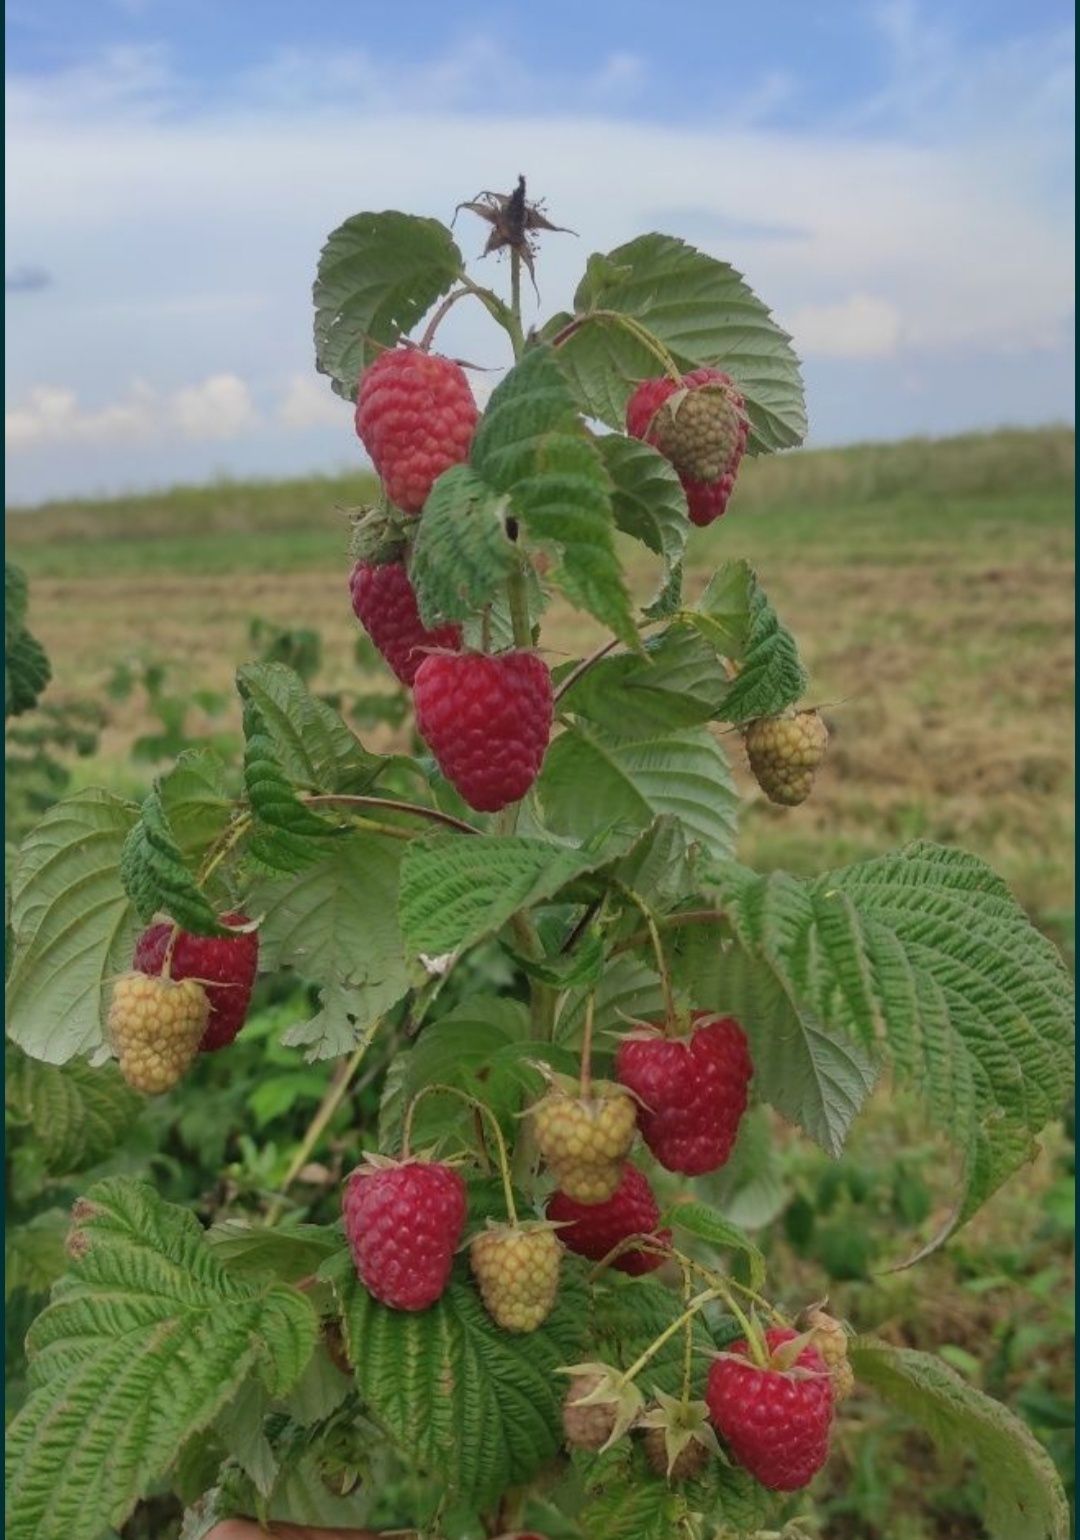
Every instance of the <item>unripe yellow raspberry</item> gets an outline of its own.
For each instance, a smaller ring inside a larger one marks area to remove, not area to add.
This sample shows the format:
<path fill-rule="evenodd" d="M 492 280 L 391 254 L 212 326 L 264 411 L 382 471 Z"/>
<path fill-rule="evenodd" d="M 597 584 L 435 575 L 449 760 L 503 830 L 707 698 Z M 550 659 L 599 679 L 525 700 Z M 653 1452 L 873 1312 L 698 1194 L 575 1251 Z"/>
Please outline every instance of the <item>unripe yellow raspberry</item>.
<path fill-rule="evenodd" d="M 148 1094 L 161 1094 L 176 1085 L 194 1059 L 208 1022 L 209 1001 L 203 986 L 193 979 L 176 980 L 134 972 L 123 975 L 115 984 L 108 1017 L 108 1034 L 123 1076 L 132 1087 Z"/>
<path fill-rule="evenodd" d="M 618 1189 L 623 1164 L 635 1138 L 637 1111 L 634 1100 L 620 1087 L 597 1081 L 588 1097 L 574 1095 L 557 1085 L 533 1110 L 534 1124 L 538 1146 L 560 1189 L 577 1202 L 596 1203 L 607 1201 Z"/>
<path fill-rule="evenodd" d="M 718 480 L 737 464 L 746 435 L 745 420 L 741 397 L 731 384 L 718 380 L 688 389 L 680 389 L 667 398 L 653 419 L 652 439 L 658 449 L 674 464 L 681 475 L 694 482 L 711 483 Z"/>
<path fill-rule="evenodd" d="M 850 1395 L 854 1387 L 854 1374 L 848 1358 L 848 1344 L 847 1333 L 840 1322 L 818 1307 L 810 1307 L 799 1317 L 799 1324 L 803 1330 L 814 1330 L 814 1345 L 829 1371 L 832 1383 L 834 1403 L 838 1405 Z"/>
<path fill-rule="evenodd" d="M 555 1303 L 562 1249 L 552 1228 L 546 1224 L 525 1225 L 501 1225 L 492 1225 L 473 1239 L 470 1246 L 470 1264 L 485 1306 L 497 1325 L 510 1332 L 528 1333 L 537 1329 L 549 1315 Z"/>
<path fill-rule="evenodd" d="M 828 739 L 828 731 L 818 712 L 813 709 L 755 720 L 744 730 L 744 740 L 751 769 L 762 789 L 772 802 L 785 806 L 796 806 L 806 800 L 812 788 L 816 771 L 825 755 Z"/>

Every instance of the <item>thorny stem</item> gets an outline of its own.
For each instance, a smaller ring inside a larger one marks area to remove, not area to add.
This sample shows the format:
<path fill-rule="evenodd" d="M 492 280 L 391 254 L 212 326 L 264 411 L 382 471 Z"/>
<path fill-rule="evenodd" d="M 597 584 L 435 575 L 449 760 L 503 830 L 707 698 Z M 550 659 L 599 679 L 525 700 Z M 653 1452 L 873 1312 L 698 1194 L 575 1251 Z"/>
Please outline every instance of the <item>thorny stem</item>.
<path fill-rule="evenodd" d="M 437 1093 L 448 1094 L 457 1097 L 477 1113 L 487 1118 L 495 1141 L 509 1222 L 516 1226 L 518 1222 L 512 1187 L 508 1152 L 501 1128 L 493 1111 L 483 1103 L 459 1088 L 440 1083 L 431 1083 L 424 1087 L 413 1097 L 406 1111 L 402 1137 L 402 1154 L 407 1159 L 411 1146 L 412 1127 L 417 1107 L 426 1095 Z"/>
<path fill-rule="evenodd" d="M 642 1369 L 669 1340 L 707 1304 L 723 1297 L 721 1290 L 714 1288 L 705 1291 L 692 1301 L 689 1305 L 645 1350 L 639 1357 L 620 1377 L 619 1384 L 624 1385 L 630 1383 Z"/>
<path fill-rule="evenodd" d="M 446 825 L 462 833 L 475 834 L 481 832 L 473 826 L 441 810 L 394 799 L 362 795 L 338 794 L 319 794 L 303 798 L 307 806 L 373 807 L 419 817 Z"/>
<path fill-rule="evenodd" d="M 622 891 L 634 906 L 638 908 L 645 920 L 648 934 L 654 953 L 661 984 L 665 1011 L 665 1028 L 675 1025 L 676 1016 L 675 1004 L 670 975 L 665 958 L 656 920 L 651 910 L 642 898 L 628 887 L 623 886 Z"/>
<path fill-rule="evenodd" d="M 284 1208 L 287 1192 L 308 1160 L 319 1139 L 340 1105 L 383 1019 L 377 1017 L 365 1032 L 349 1060 L 335 1069 L 323 1098 L 281 1182 L 278 1194 L 267 1213 L 266 1224 L 271 1227 L 276 1222 Z"/>

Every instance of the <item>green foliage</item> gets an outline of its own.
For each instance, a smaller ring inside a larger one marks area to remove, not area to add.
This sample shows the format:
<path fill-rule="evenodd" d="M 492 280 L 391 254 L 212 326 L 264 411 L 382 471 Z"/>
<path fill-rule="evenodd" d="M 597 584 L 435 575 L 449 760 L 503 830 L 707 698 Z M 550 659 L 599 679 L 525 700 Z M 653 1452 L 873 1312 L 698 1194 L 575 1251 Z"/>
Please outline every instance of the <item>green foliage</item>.
<path fill-rule="evenodd" d="M 286 1041 L 308 1047 L 312 1059 L 331 1057 L 352 1050 L 362 1035 L 405 994 L 417 976 L 407 962 L 397 916 L 399 871 L 402 853 L 399 841 L 357 831 L 337 840 L 326 856 L 296 875 L 256 881 L 250 896 L 251 910 L 264 916 L 259 932 L 263 966 L 269 969 L 292 969 L 319 986 L 321 1005 L 315 1017 L 288 1032 Z M 357 948 L 356 937 L 364 937 L 363 950 Z"/>
<path fill-rule="evenodd" d="M 412 842 L 401 863 L 401 924 L 410 952 L 438 955 L 475 943 L 504 926 L 514 914 L 552 897 L 557 891 L 597 862 L 585 852 L 522 837 L 490 837 L 474 840 L 455 835 L 438 835 Z"/>
<path fill-rule="evenodd" d="M 973 1458 L 987 1497 L 982 1516 L 994 1540 L 1065 1540 L 1069 1532 L 1069 1514 L 1055 1470 L 1044 1449 L 1021 1422 L 1005 1408 L 976 1390 L 956 1372 L 929 1354 L 898 1348 L 871 1338 L 859 1338 L 848 1349 L 856 1377 L 917 1422 L 952 1456 Z"/>
<path fill-rule="evenodd" d="M 463 271 L 462 258 L 448 230 L 437 221 L 389 211 L 354 215 L 331 233 L 321 252 L 314 289 L 316 369 L 329 377 L 335 393 L 347 401 L 354 401 L 361 372 L 384 347 L 393 346 L 453 284 Z"/>
<path fill-rule="evenodd" d="M 505 496 L 532 543 L 555 547 L 562 557 L 551 576 L 573 605 L 592 614 L 632 648 L 637 641 L 624 580 L 615 553 L 610 482 L 599 454 L 575 411 L 574 402 L 554 351 L 542 346 L 529 352 L 495 390 L 478 428 L 470 456 L 471 467 L 493 492 Z"/>
<path fill-rule="evenodd" d="M 605 736 L 577 723 L 556 738 L 549 749 L 537 789 L 548 825 L 558 833 L 582 839 L 598 828 L 615 824 L 629 830 L 646 828 L 658 815 L 669 814 L 677 818 L 688 836 L 712 857 L 723 857 L 732 851 L 736 816 L 736 797 L 726 756 L 714 737 L 702 727 L 638 737 Z"/>
<path fill-rule="evenodd" d="M 672 237 L 648 233 L 603 256 L 593 255 L 574 299 L 575 317 L 588 318 L 559 349 L 585 412 L 616 428 L 622 428 L 626 402 L 637 381 L 664 373 L 662 364 L 639 330 L 642 325 L 667 348 L 683 372 L 702 366 L 718 366 L 729 372 L 745 398 L 751 425 L 750 452 L 769 452 L 798 445 L 806 434 L 806 420 L 800 369 L 787 336 L 733 268 Z M 556 316 L 545 331 L 555 335 L 568 318 Z M 640 327 L 625 325 L 628 317 Z"/>
<path fill-rule="evenodd" d="M 173 1461 L 183 1439 L 207 1425 L 253 1366 L 272 1393 L 282 1393 L 296 1381 L 315 1344 L 315 1312 L 302 1296 L 275 1283 L 259 1289 L 231 1280 L 206 1243 L 194 1215 L 164 1203 L 148 1186 L 114 1178 L 89 1190 L 68 1247 L 75 1261 L 28 1337 L 32 1393 L 8 1432 L 9 1535 L 15 1540 L 98 1540 L 103 1522 L 118 1525 Z"/>
<path fill-rule="evenodd" d="M 358 1284 L 347 1256 L 322 1269 L 332 1280 L 339 1300 L 348 1350 L 361 1394 L 391 1438 L 421 1470 L 438 1475 L 453 1496 L 481 1505 L 492 1503 L 507 1486 L 527 1481 L 556 1453 L 561 1442 L 560 1404 L 563 1387 L 553 1371 L 575 1359 L 583 1342 L 587 1319 L 584 1291 L 566 1268 L 556 1309 L 540 1329 L 522 1337 L 511 1337 L 492 1324 L 461 1264 L 445 1295 L 430 1309 L 417 1314 L 394 1311 L 378 1303 Z"/>
<path fill-rule="evenodd" d="M 508 499 L 492 490 L 470 466 L 457 465 L 440 475 L 428 499 L 413 548 L 410 573 L 422 619 L 429 627 L 441 621 L 465 620 L 493 602 L 514 563 L 514 548 L 507 531 Z"/>
<path fill-rule="evenodd" d="M 97 1048 L 102 1043 L 102 993 L 104 981 L 128 968 L 138 926 L 135 911 L 119 880 L 121 849 L 136 823 L 137 811 L 132 805 L 103 791 L 87 790 L 54 806 L 22 844 L 10 881 L 10 924 L 14 939 L 14 953 L 7 985 L 7 1034 L 32 1056 L 55 1064 Z"/>
<path fill-rule="evenodd" d="M 5 1105 L 9 1123 L 27 1126 L 49 1172 L 64 1174 L 88 1169 L 106 1156 L 121 1140 L 140 1109 L 140 1097 L 127 1086 L 113 1065 L 94 1070 L 83 1061 L 74 1060 L 62 1066 L 46 1064 L 9 1047 L 5 1063 Z"/>
<path fill-rule="evenodd" d="M 120 859 L 120 877 L 140 920 L 147 922 L 163 910 L 188 931 L 198 935 L 215 936 L 225 932 L 188 866 L 173 834 L 159 781 L 144 801 L 138 820 L 125 841 Z"/>
<path fill-rule="evenodd" d="M 772 1044 L 754 1039 L 760 1060 L 768 1064 L 797 1019 L 807 1035 L 837 1027 L 874 1054 L 883 1038 L 895 1070 L 924 1088 L 932 1117 L 966 1154 L 964 1195 L 939 1240 L 966 1221 L 1011 1172 L 1031 1156 L 1033 1136 L 1059 1109 L 1071 1077 L 1072 994 L 1068 976 L 1051 944 L 1033 929 L 1000 880 L 978 859 L 960 852 L 918 843 L 900 853 L 827 874 L 808 884 L 781 873 L 762 878 L 734 865 L 715 870 L 717 896 L 751 971 L 764 974 L 764 989 L 754 999 L 774 1011 L 754 1020 L 754 1030 L 781 1034 Z"/>
<path fill-rule="evenodd" d="M 18 716 L 33 708 L 51 678 L 51 667 L 43 647 L 29 631 L 25 624 L 28 605 L 28 587 L 25 575 L 18 567 L 5 563 L 5 717 Z"/>
<path fill-rule="evenodd" d="M 745 561 L 724 563 L 713 576 L 701 598 L 685 618 L 713 648 L 718 657 L 729 659 L 738 671 L 725 692 L 718 714 L 719 719 L 737 724 L 760 716 L 775 715 L 801 697 L 808 683 L 793 638 L 780 623 L 754 572 Z"/>

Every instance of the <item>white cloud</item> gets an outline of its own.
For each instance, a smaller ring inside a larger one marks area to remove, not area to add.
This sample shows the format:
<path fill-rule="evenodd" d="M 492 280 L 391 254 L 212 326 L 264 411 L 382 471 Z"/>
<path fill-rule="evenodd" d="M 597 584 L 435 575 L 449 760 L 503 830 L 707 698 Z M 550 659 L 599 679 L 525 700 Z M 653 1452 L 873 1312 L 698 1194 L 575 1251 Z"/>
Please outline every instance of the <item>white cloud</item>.
<path fill-rule="evenodd" d="M 277 393 L 261 424 L 268 463 L 306 431 L 353 453 L 347 410 L 311 372 L 310 282 L 325 234 L 356 209 L 400 208 L 450 221 L 455 203 L 484 187 L 509 187 L 521 169 L 556 221 L 581 233 L 545 237 L 537 269 L 544 314 L 568 304 L 587 257 L 649 229 L 669 227 L 741 269 L 810 358 L 838 370 L 883 360 L 895 380 L 916 363 L 948 422 L 957 398 L 946 371 L 977 359 L 1064 358 L 1073 330 L 1073 229 L 1062 173 L 1071 166 L 1063 120 L 1072 83 L 1057 35 L 992 48 L 960 49 L 924 11 L 895 0 L 878 13 L 887 86 L 844 121 L 778 128 L 775 107 L 799 100 L 799 82 L 780 76 L 751 80 L 711 118 L 698 112 L 683 125 L 626 117 L 624 102 L 649 87 L 647 60 L 620 51 L 544 82 L 493 40 L 476 36 L 441 58 L 416 61 L 405 93 L 400 73 L 364 52 L 287 51 L 232 81 L 215 106 L 197 103 L 157 50 L 113 50 L 98 66 L 8 81 L 8 260 L 48 268 L 53 286 L 8 311 L 9 443 L 131 443 L 150 434 L 194 444 L 184 431 L 256 431 L 250 398 L 176 399 L 220 369 Z M 505 343 L 481 307 L 468 301 L 454 307 L 438 337 L 446 352 L 495 370 L 505 363 Z M 833 437 L 881 429 L 870 406 L 830 374 L 834 398 L 812 399 L 812 419 Z M 486 231 L 462 213 L 454 232 L 467 261 L 479 257 Z M 506 267 L 493 257 L 473 266 L 478 280 L 503 289 Z M 1000 403 L 978 408 L 993 422 L 1015 415 L 1015 391 L 1002 390 Z M 41 359 L 65 361 L 59 390 L 41 386 Z M 126 388 L 132 375 L 153 382 L 152 402 Z M 1053 397 L 1050 415 L 1069 415 L 1069 400 Z M 477 373 L 478 394 L 498 375 Z M 537 314 L 527 289 L 527 322 Z"/>
<path fill-rule="evenodd" d="M 288 429 L 303 430 L 324 425 L 335 427 L 348 427 L 350 415 L 348 404 L 333 394 L 328 381 L 321 377 L 299 373 L 292 376 L 278 411 L 278 421 Z"/>
<path fill-rule="evenodd" d="M 788 321 L 796 348 L 801 354 L 837 357 L 862 357 L 889 356 L 896 352 L 901 336 L 901 318 L 895 306 L 878 297 L 859 292 L 837 303 L 805 306 L 795 312 Z"/>
<path fill-rule="evenodd" d="M 223 441 L 240 437 L 258 428 L 260 421 L 246 384 L 233 374 L 218 374 L 164 396 L 142 380 L 133 385 L 126 398 L 95 408 L 83 406 L 74 390 L 51 385 L 30 386 L 21 405 L 5 410 L 5 444 L 10 451 L 18 452 L 50 445 L 134 443 L 182 438 L 194 441 Z"/>

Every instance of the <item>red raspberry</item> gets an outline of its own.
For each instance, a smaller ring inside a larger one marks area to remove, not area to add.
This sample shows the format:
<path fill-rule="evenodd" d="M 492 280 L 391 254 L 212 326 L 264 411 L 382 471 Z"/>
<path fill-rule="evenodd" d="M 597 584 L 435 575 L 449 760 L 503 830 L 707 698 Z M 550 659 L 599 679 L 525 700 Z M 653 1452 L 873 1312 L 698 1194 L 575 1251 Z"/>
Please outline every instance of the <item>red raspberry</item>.
<path fill-rule="evenodd" d="M 833 1396 L 828 1371 L 816 1348 L 806 1347 L 796 1357 L 794 1368 L 760 1367 L 750 1359 L 747 1343 L 740 1339 L 726 1350 L 735 1357 L 718 1357 L 711 1366 L 705 1394 L 712 1421 L 738 1461 L 768 1490 L 792 1491 L 806 1486 L 827 1461 L 833 1409 Z M 788 1328 L 770 1328 L 765 1334 L 770 1355 L 797 1336 Z"/>
<path fill-rule="evenodd" d="M 466 461 L 479 415 L 464 371 L 451 360 L 410 347 L 385 351 L 365 370 L 359 383 L 355 420 L 357 432 L 385 486 L 390 501 L 407 513 L 420 513 L 436 479 L 450 466 Z"/>
<path fill-rule="evenodd" d="M 199 937 L 181 930 L 177 933 L 170 960 L 169 975 L 174 981 L 193 979 L 203 983 L 210 1007 L 206 1029 L 199 1045 L 199 1052 L 215 1051 L 232 1043 L 245 1021 L 258 965 L 259 943 L 256 931 L 225 937 Z M 146 975 L 161 975 L 174 926 L 169 922 L 159 922 L 146 929 L 136 942 L 132 968 Z M 233 912 L 219 916 L 221 924 L 235 926 L 251 923 L 243 913 Z"/>
<path fill-rule="evenodd" d="M 411 687 L 426 650 L 436 648 L 456 650 L 461 647 L 461 630 L 457 625 L 449 624 L 427 630 L 421 621 L 414 592 L 405 566 L 398 561 L 378 565 L 358 560 L 353 569 L 349 581 L 353 610 L 377 648 L 401 683 Z"/>
<path fill-rule="evenodd" d="M 344 1229 L 360 1278 L 372 1295 L 388 1306 L 407 1311 L 423 1311 L 440 1298 L 450 1278 L 454 1256 L 466 1218 L 467 1204 L 465 1185 L 459 1173 L 445 1164 L 412 1160 L 397 1162 L 371 1158 L 348 1177 L 343 1196 Z"/>
<path fill-rule="evenodd" d="M 414 699 L 418 731 L 434 754 L 442 772 L 472 809 L 493 813 L 522 798 L 536 780 L 544 757 L 551 728 L 553 701 L 549 669 L 536 654 L 526 651 L 512 651 L 492 656 L 478 653 L 432 654 L 424 659 L 414 679 Z"/>
<path fill-rule="evenodd" d="M 697 1011 L 689 1038 L 668 1038 L 657 1029 L 656 1036 L 624 1038 L 616 1054 L 616 1077 L 640 1099 L 638 1122 L 644 1141 L 665 1169 L 695 1176 L 718 1169 L 729 1158 L 748 1099 L 748 1088 L 753 1071 L 745 1035 L 736 1020 Z"/>
<path fill-rule="evenodd" d="M 667 375 L 642 381 L 631 397 L 626 408 L 626 424 L 628 433 L 655 446 L 670 459 L 677 471 L 686 497 L 691 521 L 700 527 L 711 523 L 725 511 L 748 440 L 749 426 L 744 400 L 728 374 L 710 367 L 688 372 L 679 382 Z M 695 398 L 694 412 L 667 422 L 660 409 L 678 391 L 698 392 L 704 386 L 710 387 L 709 396 L 717 398 L 711 407 L 702 397 L 700 411 Z"/>
<path fill-rule="evenodd" d="M 647 1235 L 664 1245 L 670 1245 L 672 1237 L 670 1229 L 658 1231 L 660 1212 L 647 1178 L 629 1161 L 624 1167 L 619 1185 L 613 1196 L 603 1203 L 585 1205 L 556 1190 L 546 1205 L 546 1217 L 553 1222 L 567 1222 L 556 1234 L 568 1249 L 593 1261 L 599 1261 L 619 1242 L 632 1235 Z M 635 1277 L 650 1272 L 663 1265 L 664 1257 L 642 1250 L 623 1251 L 611 1266 Z"/>

